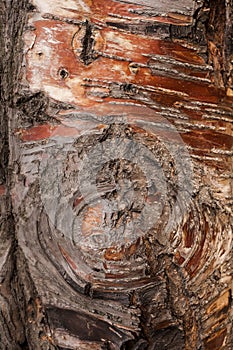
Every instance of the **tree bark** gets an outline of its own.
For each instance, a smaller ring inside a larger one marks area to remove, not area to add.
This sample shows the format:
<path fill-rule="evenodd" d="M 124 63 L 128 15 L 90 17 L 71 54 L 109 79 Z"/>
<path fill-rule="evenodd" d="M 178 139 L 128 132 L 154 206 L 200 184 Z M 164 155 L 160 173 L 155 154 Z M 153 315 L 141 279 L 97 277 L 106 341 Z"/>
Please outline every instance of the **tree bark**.
<path fill-rule="evenodd" d="M 1 30 L 0 199 L 0 349 L 14 350 L 18 349 L 147 350 L 231 350 L 233 342 L 232 279 L 232 123 L 233 109 L 232 60 L 233 56 L 232 33 L 232 19 L 233 5 L 231 0 L 187 0 L 178 2 L 166 0 L 77 0 L 37 0 L 29 1 L 3 0 L 1 6 Z"/>

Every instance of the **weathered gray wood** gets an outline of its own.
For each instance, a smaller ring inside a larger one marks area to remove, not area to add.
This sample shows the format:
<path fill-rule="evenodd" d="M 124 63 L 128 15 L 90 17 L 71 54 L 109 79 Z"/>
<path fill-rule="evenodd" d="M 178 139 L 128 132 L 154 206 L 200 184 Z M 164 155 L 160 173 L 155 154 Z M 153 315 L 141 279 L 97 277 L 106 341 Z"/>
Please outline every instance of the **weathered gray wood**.
<path fill-rule="evenodd" d="M 195 5 L 193 0 L 186 0 L 182 1 L 176 0 L 146 0 L 131 0 L 127 1 L 121 0 L 117 0 L 120 2 L 127 3 L 131 3 L 137 5 L 142 5 L 151 7 L 153 10 L 159 14 L 166 14 L 169 12 L 180 13 L 188 15 L 192 15 L 195 7 L 194 5 Z"/>

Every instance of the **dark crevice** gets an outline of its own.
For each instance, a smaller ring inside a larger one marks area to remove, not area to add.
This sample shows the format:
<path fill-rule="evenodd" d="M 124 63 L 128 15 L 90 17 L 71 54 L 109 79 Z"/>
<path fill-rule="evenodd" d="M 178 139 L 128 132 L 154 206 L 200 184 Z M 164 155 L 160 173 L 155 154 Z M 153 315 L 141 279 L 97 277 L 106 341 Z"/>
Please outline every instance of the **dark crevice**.
<path fill-rule="evenodd" d="M 130 340 L 125 343 L 121 346 L 120 350 L 147 350 L 148 348 L 148 343 L 147 341 L 143 339 L 138 339 L 140 340 Z"/>
<path fill-rule="evenodd" d="M 26 341 L 22 344 L 20 344 L 21 350 L 30 350 L 27 340 L 24 340 Z"/>
<path fill-rule="evenodd" d="M 82 62 L 86 65 L 90 64 L 95 58 L 94 49 L 93 51 L 94 40 L 92 36 L 92 28 L 91 24 L 87 21 L 85 23 L 86 31 L 84 36 L 82 40 L 81 41 L 82 45 L 82 49 L 81 53 L 79 57 Z"/>

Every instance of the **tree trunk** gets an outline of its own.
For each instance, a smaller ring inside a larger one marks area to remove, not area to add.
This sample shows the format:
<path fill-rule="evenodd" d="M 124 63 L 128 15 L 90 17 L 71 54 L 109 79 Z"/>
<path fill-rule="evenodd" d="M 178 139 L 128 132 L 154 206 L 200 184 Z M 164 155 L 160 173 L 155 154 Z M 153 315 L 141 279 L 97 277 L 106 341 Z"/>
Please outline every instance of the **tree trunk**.
<path fill-rule="evenodd" d="M 232 0 L 186 0 L 182 1 L 158 0 L 32 0 L 3 0 L 1 6 L 1 35 L 0 194 L 1 200 L 0 233 L 0 349 L 14 350 L 18 349 L 147 350 L 231 350 L 233 342 L 232 279 L 232 129 L 233 103 L 232 61 L 233 57 L 232 34 Z"/>

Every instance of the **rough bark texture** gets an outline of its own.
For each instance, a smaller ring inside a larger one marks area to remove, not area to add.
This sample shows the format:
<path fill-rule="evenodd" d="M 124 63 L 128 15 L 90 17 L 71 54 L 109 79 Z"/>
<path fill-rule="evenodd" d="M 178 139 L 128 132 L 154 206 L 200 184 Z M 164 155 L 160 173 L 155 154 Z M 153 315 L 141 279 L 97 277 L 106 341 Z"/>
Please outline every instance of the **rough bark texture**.
<path fill-rule="evenodd" d="M 233 342 L 232 325 L 233 318 L 232 303 L 232 115 L 233 90 L 232 81 L 232 0 L 191 1 L 114 0 L 44 1 L 3 1 L 1 5 L 1 35 L 0 194 L 1 221 L 0 262 L 0 349 L 14 350 L 18 349 L 147 350 L 231 350 Z"/>

